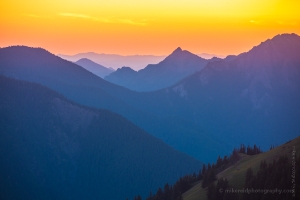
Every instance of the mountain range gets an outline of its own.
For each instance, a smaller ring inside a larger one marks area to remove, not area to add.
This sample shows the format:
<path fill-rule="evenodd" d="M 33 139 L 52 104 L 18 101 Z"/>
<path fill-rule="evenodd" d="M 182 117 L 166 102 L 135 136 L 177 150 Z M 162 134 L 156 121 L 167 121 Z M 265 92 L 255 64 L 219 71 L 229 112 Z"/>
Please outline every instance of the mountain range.
<path fill-rule="evenodd" d="M 162 116 L 175 116 L 195 122 L 214 135 L 226 142 L 231 143 L 240 143 L 245 140 L 251 143 L 255 142 L 265 149 L 271 144 L 280 144 L 280 141 L 288 140 L 297 136 L 300 131 L 300 107 L 298 102 L 300 101 L 300 58 L 299 54 L 300 50 L 300 37 L 295 34 L 282 34 L 274 37 L 254 47 L 249 51 L 236 56 L 232 56 L 219 61 L 208 63 L 204 69 L 192 75 L 187 77 L 173 86 L 156 92 L 148 93 L 147 97 L 139 101 L 140 105 L 136 104 L 136 106 L 154 114 Z M 260 138 L 259 143 L 257 138 Z"/>
<path fill-rule="evenodd" d="M 199 170 L 201 162 L 210 162 L 219 155 L 228 155 L 235 146 L 245 142 L 249 145 L 257 144 L 263 150 L 298 136 L 300 131 L 300 55 L 300 37 L 295 34 L 281 34 L 265 41 L 246 52 L 235 56 L 229 56 L 223 59 L 215 58 L 208 61 L 179 48 L 157 65 L 149 65 L 144 69 L 137 72 L 129 68 L 120 69 L 134 77 L 146 70 L 153 77 L 144 78 L 145 82 L 154 79 L 158 82 L 164 80 L 167 73 L 173 78 L 172 86 L 149 92 L 138 92 L 109 82 L 78 65 L 54 55 L 44 49 L 21 46 L 13 46 L 0 49 L 0 91 L 1 155 L 0 168 L 2 199 L 40 198 L 45 199 L 63 198 L 76 199 L 122 199 L 137 194 L 147 195 L 150 190 L 155 190 L 164 183 L 174 181 L 182 174 Z M 176 75 L 182 68 L 187 69 L 191 66 L 198 66 L 197 70 L 175 82 Z M 162 79 L 156 79 L 160 73 Z M 203 59 L 207 64 L 202 66 Z"/>
<path fill-rule="evenodd" d="M 107 68 L 111 68 L 116 69 L 126 66 L 130 67 L 135 70 L 139 70 L 145 68 L 149 63 L 153 64 L 157 63 L 161 61 L 165 58 L 165 56 L 143 55 L 130 55 L 126 56 L 115 54 L 106 54 L 102 53 L 100 54 L 92 52 L 89 52 L 85 53 L 80 53 L 73 55 L 68 55 L 58 54 L 58 56 L 69 61 L 74 62 L 78 61 L 79 59 L 86 58 L 93 61 L 94 62 L 107 67 Z"/>
<path fill-rule="evenodd" d="M 184 78 L 173 86 L 152 92 L 135 92 L 108 82 L 74 64 L 64 60 L 44 50 L 25 47 L 10 47 L 0 49 L 0 74 L 7 76 L 43 84 L 63 94 L 68 98 L 81 104 L 98 108 L 104 108 L 120 114 L 151 134 L 177 149 L 205 162 L 210 161 L 220 153 L 224 155 L 229 154 L 232 148 L 246 140 L 250 144 L 256 143 L 263 149 L 268 149 L 271 144 L 279 144 L 284 141 L 294 138 L 300 132 L 300 108 L 298 103 L 300 99 L 299 91 L 300 87 L 299 79 L 300 69 L 300 37 L 295 34 L 282 34 L 263 42 L 249 51 L 236 56 L 229 56 L 222 60 L 219 59 L 208 63 L 202 70 Z"/>
<path fill-rule="evenodd" d="M 90 60 L 86 58 L 83 58 L 79 60 L 75 62 L 75 63 L 89 71 L 102 78 L 103 78 L 116 70 L 112 69 L 114 68 L 107 68 Z"/>
<path fill-rule="evenodd" d="M 58 93 L 38 84 L 7 78 L 0 75 L 0 83 L 1 87 L 0 94 L 0 133 L 0 180 L 1 199 L 118 199 L 133 198 L 137 190 L 142 197 L 148 195 L 151 190 L 155 190 L 167 182 L 172 183 L 185 174 L 197 171 L 201 168 L 202 163 L 170 147 L 160 140 L 150 135 L 121 116 L 106 110 L 95 109 L 79 105 L 67 99 Z"/>
<path fill-rule="evenodd" d="M 105 77 L 105 80 L 130 89 L 132 90 L 145 92 L 146 91 L 152 91 L 164 88 L 171 86 L 182 79 L 194 73 L 203 69 L 209 61 L 187 51 L 180 48 L 178 48 L 168 56 L 162 61 L 157 64 L 148 64 L 145 68 L 138 71 L 137 72 L 127 67 L 122 68 L 117 70 L 109 75 Z M 218 60 L 216 57 L 212 60 Z"/>
<path fill-rule="evenodd" d="M 218 154 L 220 149 L 224 152 L 230 147 L 217 138 L 211 137 L 204 129 L 193 122 L 177 117 L 172 116 L 168 117 L 152 114 L 147 111 L 139 105 L 148 98 L 148 94 L 135 92 L 120 86 L 115 85 L 104 80 L 74 63 L 64 60 L 56 56 L 41 48 L 33 48 L 22 46 L 14 46 L 0 49 L 0 74 L 17 79 L 39 83 L 48 87 L 62 94 L 72 100 L 83 105 L 110 110 L 123 116 L 131 121 L 136 125 L 175 148 L 192 156 L 204 162 L 210 159 L 210 155 Z M 204 150 L 213 145 L 219 147 L 211 151 L 208 155 Z M 151 104 L 147 105 L 151 107 Z"/>

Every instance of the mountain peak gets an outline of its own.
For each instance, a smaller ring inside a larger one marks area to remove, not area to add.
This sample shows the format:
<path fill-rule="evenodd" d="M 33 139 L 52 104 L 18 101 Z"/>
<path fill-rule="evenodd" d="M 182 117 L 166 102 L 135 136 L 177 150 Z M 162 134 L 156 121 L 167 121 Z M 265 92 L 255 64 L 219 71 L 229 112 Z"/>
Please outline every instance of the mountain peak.
<path fill-rule="evenodd" d="M 168 60 L 168 58 L 172 58 L 172 59 L 181 57 L 184 53 L 185 55 L 187 51 L 184 51 L 179 47 L 177 48 L 168 56 L 167 56 L 165 60 Z"/>
<path fill-rule="evenodd" d="M 289 59 L 296 59 L 300 56 L 298 54 L 300 46 L 300 36 L 294 33 L 288 34 L 289 33 L 285 33 L 283 34 L 279 34 L 270 39 L 268 39 L 262 42 L 258 45 L 253 47 L 249 52 L 255 52 L 262 55 L 266 58 L 266 56 L 271 56 L 280 53 L 280 54 L 284 52 L 285 56 L 289 56 Z M 278 54 L 277 56 L 273 58 L 278 60 Z"/>
<path fill-rule="evenodd" d="M 136 71 L 131 68 L 127 66 L 123 66 L 122 68 L 116 69 L 118 70 L 131 71 Z"/>
<path fill-rule="evenodd" d="M 287 45 L 287 43 L 294 44 L 295 42 L 299 42 L 300 40 L 300 36 L 296 35 L 298 34 L 292 33 L 286 33 L 282 34 L 279 34 L 275 36 L 271 39 L 267 39 L 266 41 L 262 42 L 261 43 L 261 44 L 265 44 L 274 43 L 274 42 L 278 44 L 286 43 Z"/>
<path fill-rule="evenodd" d="M 136 71 L 129 67 L 125 66 L 121 67 L 123 68 L 119 68 L 115 71 L 118 73 L 120 73 L 133 74 L 138 73 Z"/>
<path fill-rule="evenodd" d="M 299 36 L 297 34 L 293 33 L 286 33 L 282 34 L 279 34 L 273 37 L 272 40 L 279 39 L 294 38 L 298 38 Z"/>
<path fill-rule="evenodd" d="M 55 55 L 51 53 L 45 49 L 44 49 L 40 47 L 30 47 L 22 45 L 18 45 L 14 46 L 10 46 L 2 48 L 0 49 L 6 52 L 23 53 L 28 53 L 29 55 L 29 52 L 32 53 L 38 54 L 55 56 Z"/>
<path fill-rule="evenodd" d="M 75 62 L 93 62 L 93 61 L 87 58 L 82 58 L 77 61 Z"/>
<path fill-rule="evenodd" d="M 182 49 L 179 47 L 175 49 L 172 54 L 180 52 L 182 52 Z"/>
<path fill-rule="evenodd" d="M 74 63 L 81 65 L 79 66 L 84 65 L 92 65 L 100 67 L 99 66 L 101 67 L 105 67 L 87 58 L 82 58 L 78 60 Z"/>

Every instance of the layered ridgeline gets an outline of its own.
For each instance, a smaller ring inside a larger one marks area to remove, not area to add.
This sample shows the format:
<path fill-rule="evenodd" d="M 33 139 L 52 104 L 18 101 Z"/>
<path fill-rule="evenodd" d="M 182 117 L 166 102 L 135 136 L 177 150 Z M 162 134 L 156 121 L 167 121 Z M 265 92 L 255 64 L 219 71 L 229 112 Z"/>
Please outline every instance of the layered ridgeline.
<path fill-rule="evenodd" d="M 87 52 L 85 53 L 80 53 L 73 55 L 66 55 L 58 54 L 58 56 L 66 60 L 70 61 L 75 62 L 80 59 L 85 58 L 91 60 L 96 63 L 100 63 L 100 64 L 110 68 L 117 69 L 122 67 L 123 66 L 128 66 L 135 70 L 143 69 L 143 68 L 149 64 L 154 64 L 160 62 L 167 56 L 142 55 L 130 55 L 126 56 L 115 54 L 107 54 L 101 53 L 101 54 L 93 52 Z"/>
<path fill-rule="evenodd" d="M 173 53 L 157 64 L 149 64 L 143 69 L 136 71 L 128 67 L 121 68 L 116 71 L 105 77 L 105 80 L 109 81 L 118 85 L 123 86 L 132 90 L 139 91 L 152 91 L 168 87 L 174 84 L 189 75 L 201 70 L 209 61 L 187 51 L 180 48 L 177 48 Z"/>
<path fill-rule="evenodd" d="M 294 34 L 283 34 L 266 41 L 255 47 L 248 52 L 235 56 L 230 56 L 223 60 L 209 63 L 204 69 L 184 79 L 172 87 L 153 92 L 141 93 L 134 92 L 107 82 L 74 64 L 61 59 L 41 49 L 33 49 L 25 47 L 13 47 L 0 49 L 0 73 L 9 76 L 41 83 L 64 94 L 69 98 L 82 104 L 102 108 L 106 108 L 122 115 L 150 133 L 160 138 L 174 147 L 206 162 L 210 161 L 220 153 L 229 154 L 233 147 L 247 140 L 249 144 L 256 143 L 263 149 L 267 149 L 272 144 L 277 144 L 295 137 L 300 131 L 300 123 L 296 120 L 300 118 L 300 80 L 300 37 Z M 262 138 L 258 143 L 257 138 Z"/>
<path fill-rule="evenodd" d="M 111 73 L 115 71 L 115 70 L 111 68 L 107 68 L 86 58 L 83 58 L 79 60 L 75 62 L 75 63 L 89 71 L 98 76 L 102 78 L 103 78 Z"/>
<path fill-rule="evenodd" d="M 209 161 L 212 155 L 217 156 L 220 151 L 232 150 L 232 148 L 222 141 L 214 138 L 201 127 L 192 121 L 184 120 L 179 117 L 162 117 L 158 115 L 149 113 L 143 106 L 156 109 L 155 104 L 166 100 L 159 97 L 136 92 L 127 89 L 108 82 L 79 66 L 71 62 L 62 59 L 40 48 L 33 48 L 21 46 L 15 46 L 0 49 L 0 74 L 18 79 L 39 83 L 61 93 L 69 99 L 81 104 L 98 108 L 104 108 L 120 114 L 128 119 L 151 134 L 161 139 L 173 147 L 205 162 Z M 205 151 L 212 146 L 217 146 L 217 148 L 211 149 L 209 153 Z M 149 96 L 154 101 L 144 104 L 142 103 L 148 101 Z"/>
<path fill-rule="evenodd" d="M 81 106 L 68 100 L 57 93 L 43 86 L 33 83 L 6 78 L 1 76 L 0 81 L 1 88 L 0 93 L 0 158 L 0 199 L 119 199 L 132 198 L 137 192 L 144 196 L 148 195 L 150 190 L 155 190 L 166 182 L 172 183 L 182 175 L 200 170 L 201 163 L 188 156 L 173 149 L 134 125 L 123 117 L 106 110 L 99 110 Z"/>
<path fill-rule="evenodd" d="M 197 123 L 225 143 L 231 143 L 232 147 L 245 141 L 251 144 L 256 143 L 264 149 L 269 148 L 270 144 L 279 144 L 283 141 L 289 140 L 297 136 L 300 131 L 300 92 L 300 37 L 295 34 L 282 34 L 266 41 L 255 47 L 248 52 L 235 56 L 231 56 L 221 61 L 211 62 L 202 70 L 184 79 L 177 84 L 169 88 L 154 92 L 143 94 L 147 97 L 139 101 L 134 102 L 136 106 L 149 112 L 155 114 L 162 116 L 177 116 Z"/>

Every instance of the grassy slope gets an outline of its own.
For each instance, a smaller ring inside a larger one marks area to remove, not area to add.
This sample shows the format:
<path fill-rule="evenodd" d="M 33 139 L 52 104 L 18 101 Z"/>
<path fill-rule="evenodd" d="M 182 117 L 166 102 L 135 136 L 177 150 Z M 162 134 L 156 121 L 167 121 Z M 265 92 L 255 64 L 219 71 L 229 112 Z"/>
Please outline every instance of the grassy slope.
<path fill-rule="evenodd" d="M 266 160 L 267 162 L 271 162 L 275 159 L 279 158 L 281 156 L 287 155 L 290 160 L 295 146 L 296 153 L 300 151 L 300 137 L 298 137 L 293 140 L 275 148 L 269 151 L 253 156 L 249 156 L 244 154 L 240 154 L 241 158 L 236 164 L 226 169 L 218 174 L 216 178 L 227 178 L 229 182 L 230 187 L 237 188 L 243 188 L 245 181 L 245 174 L 248 168 L 252 167 L 254 174 L 258 172 L 260 165 L 261 161 Z M 195 186 L 182 195 L 184 200 L 206 200 L 206 189 L 201 188 L 201 182 L 195 185 Z"/>

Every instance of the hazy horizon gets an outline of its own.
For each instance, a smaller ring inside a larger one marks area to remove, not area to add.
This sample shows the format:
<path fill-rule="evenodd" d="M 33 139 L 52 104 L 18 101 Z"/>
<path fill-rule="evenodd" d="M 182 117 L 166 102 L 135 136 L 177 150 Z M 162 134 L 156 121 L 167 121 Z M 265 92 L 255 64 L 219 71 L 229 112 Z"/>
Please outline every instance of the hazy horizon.
<path fill-rule="evenodd" d="M 149 56 L 162 57 L 166 57 L 170 54 L 166 55 L 162 55 L 150 54 L 137 54 L 139 53 L 133 54 L 129 54 L 127 55 L 114 53 L 96 52 L 88 51 L 86 52 L 80 52 L 73 54 L 67 54 L 59 53 L 55 55 L 60 56 L 74 56 L 79 54 L 83 54 L 92 53 L 103 55 L 117 55 L 126 57 L 135 56 Z M 207 59 L 214 58 L 212 57 L 224 58 L 229 55 L 219 55 L 211 53 L 204 53 L 206 52 L 200 53 L 198 53 L 190 52 L 201 57 Z M 236 55 L 238 55 L 237 53 Z"/>

